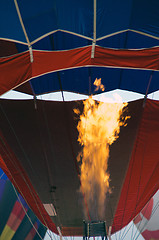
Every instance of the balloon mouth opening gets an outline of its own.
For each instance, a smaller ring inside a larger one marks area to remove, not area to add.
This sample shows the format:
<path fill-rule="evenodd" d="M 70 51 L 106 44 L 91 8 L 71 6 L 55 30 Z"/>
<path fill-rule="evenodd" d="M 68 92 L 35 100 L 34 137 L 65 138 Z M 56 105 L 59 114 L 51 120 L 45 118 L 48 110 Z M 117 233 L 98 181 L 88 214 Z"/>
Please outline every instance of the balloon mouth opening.
<path fill-rule="evenodd" d="M 84 219 L 83 224 L 83 239 L 86 240 L 90 238 L 91 237 L 102 237 L 102 240 L 107 239 L 106 225 L 106 221 L 85 221 Z"/>

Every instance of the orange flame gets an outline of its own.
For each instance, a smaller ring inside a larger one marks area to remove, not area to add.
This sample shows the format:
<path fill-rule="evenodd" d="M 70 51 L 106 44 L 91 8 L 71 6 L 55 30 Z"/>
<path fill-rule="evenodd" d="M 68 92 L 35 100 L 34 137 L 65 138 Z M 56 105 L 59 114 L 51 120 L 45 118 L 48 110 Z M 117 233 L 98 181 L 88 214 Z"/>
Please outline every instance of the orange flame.
<path fill-rule="evenodd" d="M 81 169 L 81 191 L 83 191 L 87 202 L 90 215 L 93 220 L 101 219 L 103 218 L 103 214 L 106 196 L 106 194 L 109 190 L 110 193 L 109 182 L 109 174 L 107 170 L 108 166 L 109 151 L 109 147 L 118 137 L 119 132 L 121 126 L 125 125 L 126 118 L 121 120 L 121 116 L 127 104 L 122 102 L 114 103 L 97 102 L 90 97 L 84 101 L 84 108 L 83 112 L 80 116 L 77 128 L 79 133 L 78 140 L 81 146 L 83 146 L 82 152 L 80 152 L 77 158 L 78 162 L 82 160 Z M 94 212 L 92 214 L 92 207 Z"/>
<path fill-rule="evenodd" d="M 105 89 L 105 88 L 103 84 L 101 82 L 101 78 L 98 79 L 96 78 L 93 84 L 96 86 L 95 92 L 96 90 L 97 92 L 100 88 L 103 92 Z"/>

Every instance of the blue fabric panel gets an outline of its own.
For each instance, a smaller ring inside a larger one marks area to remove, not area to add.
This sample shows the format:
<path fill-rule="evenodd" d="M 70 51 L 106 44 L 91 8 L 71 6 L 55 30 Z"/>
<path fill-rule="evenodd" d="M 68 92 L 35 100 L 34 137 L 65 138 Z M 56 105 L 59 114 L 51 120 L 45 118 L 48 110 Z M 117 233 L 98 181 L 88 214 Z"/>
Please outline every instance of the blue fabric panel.
<path fill-rule="evenodd" d="M 79 37 L 75 35 L 73 35 L 63 32 L 57 32 L 49 36 L 44 39 L 41 40 L 33 45 L 34 50 L 35 49 L 46 50 L 67 50 L 76 48 L 85 46 L 93 44 L 92 43 L 92 41 Z"/>
<path fill-rule="evenodd" d="M 133 1 L 132 12 L 131 22 L 130 26 L 132 30 L 133 29 L 147 33 L 159 37 L 159 1 L 157 0 L 135 0 Z"/>
<path fill-rule="evenodd" d="M 129 32 L 127 35 L 127 39 L 126 46 L 127 49 L 133 49 L 148 48 L 156 46 L 159 46 L 159 40 L 146 36 L 133 32 Z"/>
<path fill-rule="evenodd" d="M 147 48 L 155 46 L 159 46 L 159 40 L 152 38 L 136 33 L 130 31 L 128 32 L 121 33 L 111 37 L 103 39 L 104 40 L 97 41 L 97 45 L 104 47 L 110 48 L 125 49 L 134 49 Z M 93 44 L 91 40 L 84 39 L 77 36 L 62 32 L 57 32 L 53 34 L 52 34 L 45 38 L 32 45 L 33 49 L 42 50 L 68 50 L 76 48 L 85 46 Z M 17 44 L 16 42 L 16 46 L 18 50 L 18 52 L 22 52 L 28 50 L 28 47 L 22 44 Z"/>
<path fill-rule="evenodd" d="M 97 45 L 108 48 L 117 48 L 121 49 L 125 48 L 124 46 L 125 40 L 126 42 L 127 34 L 129 33 L 125 32 L 123 33 L 122 33 L 106 38 L 102 40 L 97 41 Z"/>
<path fill-rule="evenodd" d="M 108 38 L 102 39 L 104 40 L 97 41 L 97 43 L 99 46 L 111 48 L 126 49 L 134 49 L 147 48 L 155 46 L 159 46 L 159 40 L 146 36 L 133 32 L 129 31 L 127 32 L 121 33 Z"/>
<path fill-rule="evenodd" d="M 105 92 L 110 91 L 116 89 L 121 89 L 141 93 L 145 95 L 152 71 L 144 70 L 138 70 L 109 68 L 95 67 L 85 67 L 83 68 L 66 70 L 58 72 L 47 74 L 32 80 L 31 81 L 32 86 L 36 95 L 51 92 L 60 91 L 62 85 L 62 90 L 89 95 L 90 91 L 89 86 L 89 79 L 91 79 L 91 94 L 98 94 L 102 91 L 95 92 L 95 87 L 93 83 L 96 78 L 102 78 L 102 83 L 105 87 Z M 149 89 L 149 93 L 154 91 L 159 90 L 159 72 L 154 72 L 151 83 Z M 61 82 L 61 87 L 60 85 Z"/>
<path fill-rule="evenodd" d="M 76 48 L 85 46 L 93 44 L 92 43 L 92 41 L 77 36 L 62 32 L 57 32 L 55 33 L 50 35 L 32 45 L 32 48 L 38 50 L 51 50 L 49 51 L 56 50 L 68 50 Z M 16 45 L 18 52 L 23 52 L 28 50 L 28 46 L 21 44 L 17 44 L 16 42 Z"/>
<path fill-rule="evenodd" d="M 10 39 L 14 39 L 19 41 L 26 42 L 26 40 L 20 24 L 19 20 L 14 3 L 14 1 L 6 0 L 1 0 L 0 3 L 0 38 Z"/>
<path fill-rule="evenodd" d="M 67 30 L 73 32 L 87 36 L 92 38 L 93 10 L 93 1 L 91 0 L 86 1 L 82 0 L 77 2 L 73 0 L 66 1 L 64 0 L 40 0 L 42 1 L 37 0 L 31 1 L 33 0 L 22 0 L 18 2 L 19 6 L 24 23 L 27 32 L 29 37 L 30 41 L 32 41 L 45 34 L 53 31 L 59 29 Z"/>
<path fill-rule="evenodd" d="M 103 0 L 99 0 L 98 2 L 97 0 L 97 38 L 123 30 L 128 29 L 129 27 L 131 12 L 132 4 L 132 0 L 124 0 L 120 1 L 116 0 L 111 0 L 107 1 Z"/>
<path fill-rule="evenodd" d="M 31 83 L 35 93 L 37 95 L 45 93 L 58 91 L 61 90 L 59 81 L 61 81 L 62 90 L 67 91 L 89 95 L 90 91 L 89 86 L 89 77 L 91 80 L 91 94 L 96 94 L 101 92 L 102 91 L 94 92 L 95 88 L 93 84 L 96 78 L 100 78 L 102 79 L 102 83 L 105 87 L 105 91 L 109 91 L 115 89 L 119 87 L 120 73 L 120 69 L 107 68 L 93 67 L 83 67 L 85 68 L 73 69 L 67 70 L 48 74 L 43 76 L 39 77 L 36 79 L 31 80 Z"/>
<path fill-rule="evenodd" d="M 143 94 L 146 94 L 147 88 L 149 84 L 151 73 L 152 75 L 152 71 L 142 70 L 132 70 L 126 69 L 128 70 L 121 70 L 122 72 L 121 76 L 121 80 L 119 88 L 125 90 L 136 92 Z M 152 78 L 148 93 L 150 93 L 159 89 L 159 80 L 158 82 L 159 76 L 159 72 L 153 72 Z"/>
<path fill-rule="evenodd" d="M 24 1 L 26 0 L 20 0 L 22 1 L 18 1 L 18 3 L 23 21 L 28 35 L 30 41 L 32 41 L 41 36 L 45 34 L 58 28 L 58 25 L 56 15 L 56 6 L 55 1 L 47 0 L 48 1 L 44 0 L 37 1 L 39 0 L 33 0 L 35 1 L 30 0 Z"/>
<path fill-rule="evenodd" d="M 89 94 L 89 83 L 88 78 L 89 80 L 89 74 L 87 66 L 86 68 L 82 68 L 76 69 L 66 70 L 58 72 L 48 74 L 37 78 L 32 80 L 31 81 L 32 86 L 36 95 L 45 93 L 58 91 L 62 89 L 60 89 L 60 81 L 63 89 L 61 90 L 75 92 L 78 93 Z"/>
<path fill-rule="evenodd" d="M 79 1 L 69 0 L 67 2 L 64 0 L 18 0 L 19 9 L 30 41 L 32 41 L 43 35 L 58 29 L 62 29 L 93 38 L 93 0 L 83 0 Z M 121 0 L 123 1 L 113 0 L 109 1 L 103 0 L 97 0 L 97 38 L 120 31 L 128 29 L 133 29 L 154 35 L 155 36 L 159 37 L 159 13 L 158 15 L 159 4 L 159 0 Z M 14 39 L 18 41 L 26 42 L 26 40 L 15 8 L 14 1 L 6 0 L 1 0 L 0 19 L 1 23 L 0 28 L 0 37 L 3 38 Z"/>

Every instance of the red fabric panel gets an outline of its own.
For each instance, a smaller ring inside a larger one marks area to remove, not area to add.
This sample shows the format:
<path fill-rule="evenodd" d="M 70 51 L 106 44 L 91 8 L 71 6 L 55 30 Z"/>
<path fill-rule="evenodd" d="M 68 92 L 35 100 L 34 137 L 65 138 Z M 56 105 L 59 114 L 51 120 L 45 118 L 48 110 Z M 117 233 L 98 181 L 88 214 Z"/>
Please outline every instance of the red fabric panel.
<path fill-rule="evenodd" d="M 29 52 L 25 52 L 21 54 L 15 55 L 11 57 L 5 58 L 0 58 L 0 73 L 1 71 L 0 80 L 0 95 L 30 79 L 43 74 L 64 69 L 81 67 L 84 66 L 102 66 L 124 68 L 129 68 L 150 69 L 159 70 L 158 55 L 159 57 L 159 47 L 149 48 L 151 49 L 135 50 L 129 50 L 109 49 L 96 46 L 95 51 L 95 58 L 91 59 L 91 52 L 92 46 L 80 48 L 64 51 L 39 51 L 33 50 L 33 56 L 34 60 L 32 64 L 30 61 L 30 57 Z"/>
<path fill-rule="evenodd" d="M 95 58 L 91 59 L 91 46 L 87 47 L 81 48 L 65 51 L 58 51 L 50 52 L 34 51 L 33 73 L 33 77 L 49 72 L 56 71 L 60 69 L 65 69 L 90 65 L 101 66 L 116 67 L 131 68 L 150 69 L 159 70 L 158 56 L 159 56 L 159 47 L 149 49 L 137 50 L 126 50 L 112 49 L 104 48 L 96 46 L 95 54 Z"/>
<path fill-rule="evenodd" d="M 0 154 L 1 152 L 0 166 L 7 175 L 11 181 L 17 189 L 27 203 L 34 212 L 41 222 L 51 230 L 57 234 L 58 234 L 58 232 L 55 225 L 52 221 L 50 217 L 47 213 L 41 201 L 35 191 L 30 181 L 25 172 L 21 166 L 18 160 L 6 142 L 1 132 L 0 133 Z"/>
<path fill-rule="evenodd" d="M 32 70 L 30 60 L 30 56 L 28 52 L 25 52 L 25 53 L 12 56 L 13 57 L 4 58 L 0 58 L 0 95 L 14 88 L 24 82 L 32 76 Z"/>
<path fill-rule="evenodd" d="M 33 77 L 38 76 L 45 73 L 50 72 L 56 71 L 58 70 L 72 68 L 85 66 L 91 64 L 91 48 L 90 46 L 88 47 L 81 48 L 65 51 L 54 51 L 50 52 L 40 51 L 34 51 L 33 56 L 34 56 L 33 69 Z"/>
<path fill-rule="evenodd" d="M 145 108 L 144 108 L 140 126 L 138 132 L 136 140 L 127 172 L 124 183 L 122 189 L 120 198 L 114 219 L 112 233 L 119 230 L 130 222 L 143 208 L 157 190 L 159 187 L 159 159 L 158 155 L 159 145 L 159 101 L 147 100 Z"/>
<path fill-rule="evenodd" d="M 95 59 L 94 57 L 93 65 L 106 66 L 129 68 L 149 69 L 159 70 L 159 64 L 158 60 L 159 52 L 159 47 L 156 47 L 148 49 L 136 50 L 116 49 L 112 49 L 104 48 L 96 46 Z"/>
<path fill-rule="evenodd" d="M 158 240 L 159 238 L 159 230 L 154 231 L 144 230 L 146 231 L 142 232 L 142 236 L 143 236 L 145 240 Z"/>

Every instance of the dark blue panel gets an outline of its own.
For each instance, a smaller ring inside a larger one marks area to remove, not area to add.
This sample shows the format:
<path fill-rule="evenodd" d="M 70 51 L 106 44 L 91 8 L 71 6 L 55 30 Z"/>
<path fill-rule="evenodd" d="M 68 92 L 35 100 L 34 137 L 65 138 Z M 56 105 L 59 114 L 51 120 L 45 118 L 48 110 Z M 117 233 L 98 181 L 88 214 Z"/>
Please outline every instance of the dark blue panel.
<path fill-rule="evenodd" d="M 36 95 L 45 93 L 58 91 L 61 90 L 61 86 L 62 86 L 62 90 L 67 91 L 75 92 L 78 93 L 89 94 L 89 73 L 88 68 L 80 68 L 78 69 L 74 69 L 57 72 L 49 74 L 39 77 L 36 79 L 31 80 L 31 83 L 35 93 Z"/>
<path fill-rule="evenodd" d="M 155 91 L 159 90 L 159 72 L 153 72 L 152 77 L 152 78 L 148 92 L 149 93 L 151 93 Z"/>
<path fill-rule="evenodd" d="M 93 67 L 92 70 L 92 93 L 94 94 L 98 94 L 102 92 L 100 89 L 98 92 L 96 92 L 94 91 L 96 87 L 93 84 L 96 78 L 101 78 L 101 81 L 105 88 L 105 92 L 110 91 L 118 88 L 119 83 L 120 79 L 120 69 L 110 68 Z"/>
<path fill-rule="evenodd" d="M 131 26 L 130 24 L 131 29 L 136 29 L 136 30 L 144 32 L 159 37 L 159 1 L 157 0 L 134 0 L 133 3 L 132 9 Z"/>
<path fill-rule="evenodd" d="M 114 69 L 95 67 L 88 67 L 90 68 L 84 67 L 86 68 L 72 69 L 58 72 L 39 77 L 39 78 L 31 80 L 31 83 L 34 90 L 35 94 L 40 94 L 57 91 L 61 90 L 61 86 L 62 86 L 62 90 L 65 91 L 75 92 L 77 93 L 86 94 L 88 95 L 91 91 L 91 94 L 96 94 L 101 92 L 102 91 L 95 92 L 95 87 L 93 84 L 96 78 L 101 78 L 103 83 L 105 87 L 105 90 L 108 91 L 118 88 L 120 79 L 120 69 Z M 91 90 L 90 87 L 90 78 L 91 80 Z"/>
<path fill-rule="evenodd" d="M 139 93 L 146 94 L 152 72 L 153 71 L 141 70 L 123 70 L 121 76 L 121 80 L 119 88 L 122 89 Z M 159 89 L 159 72 L 154 72 L 152 76 L 152 80 L 149 88 L 148 93 L 150 93 Z"/>
<path fill-rule="evenodd" d="M 86 1 L 82 0 L 77 2 L 78 1 L 71 0 L 67 1 L 63 0 L 34 0 L 35 1 L 29 0 L 18 1 L 19 6 L 24 23 L 27 32 L 29 37 L 30 41 L 32 41 L 38 38 L 43 35 L 58 29 L 61 29 L 73 32 L 90 37 L 92 37 L 93 15 L 93 1 L 91 0 Z"/>
<path fill-rule="evenodd" d="M 123 33 L 122 33 L 109 37 L 99 41 L 97 41 L 97 45 L 104 47 L 111 48 L 118 48 L 120 49 L 125 48 L 126 38 L 127 40 L 127 34 L 129 33 L 125 32 Z"/>
<path fill-rule="evenodd" d="M 55 33 L 50 35 L 46 37 L 32 45 L 32 48 L 38 50 L 67 50 L 85 46 L 93 44 L 92 43 L 92 41 L 79 37 L 75 35 L 70 34 L 63 32 L 57 32 Z M 18 52 L 23 52 L 28 50 L 28 46 L 21 44 L 16 43 L 16 45 Z"/>
<path fill-rule="evenodd" d="M 56 5 L 55 1 L 47 0 L 48 1 L 44 0 L 36 1 L 38 0 L 31 1 L 33 0 L 26 0 L 28 1 L 22 0 L 24 1 L 18 1 L 18 3 L 20 10 L 24 23 L 30 42 L 41 36 L 45 34 L 58 28 L 57 17 L 56 9 Z"/>
<path fill-rule="evenodd" d="M 84 67 L 86 68 L 73 69 L 47 74 L 36 79 L 31 80 L 32 86 L 36 95 L 52 92 L 63 90 L 64 91 L 74 92 L 84 94 L 98 94 L 102 91 L 95 92 L 95 87 L 93 84 L 96 78 L 101 78 L 102 83 L 105 87 L 105 92 L 110 91 L 116 89 L 121 89 L 140 93 L 145 94 L 150 80 L 151 71 L 145 70 L 140 70 L 120 69 L 112 68 L 92 67 L 88 67 L 90 68 Z M 149 93 L 154 91 L 159 90 L 159 72 L 154 72 L 151 83 L 149 89 Z M 90 85 L 90 79 L 91 81 L 91 88 Z"/>
<path fill-rule="evenodd" d="M 116 0 L 108 0 L 110 1 L 103 0 L 99 0 L 101 1 L 97 1 L 97 38 L 104 36 L 120 31 L 124 30 L 129 29 L 130 18 L 131 14 L 132 1 L 130 0 L 124 0 L 120 1 Z"/>
<path fill-rule="evenodd" d="M 26 40 L 21 26 L 20 23 L 16 10 L 14 3 L 14 1 L 6 0 L 1 0 L 0 3 L 0 38 L 9 39 L 14 39 L 18 41 L 25 42 L 26 42 Z"/>
<path fill-rule="evenodd" d="M 132 49 L 147 48 L 155 46 L 159 46 L 159 40 L 146 36 L 132 32 L 129 32 L 127 36 L 127 40 L 126 47 L 128 49 Z"/>
<path fill-rule="evenodd" d="M 139 34 L 134 32 L 129 31 L 127 32 L 121 33 L 108 38 L 102 39 L 104 40 L 97 41 L 97 45 L 104 47 L 110 48 L 127 49 L 132 49 L 147 48 L 155 46 L 159 46 L 159 40 Z M 42 50 L 67 50 L 85 46 L 93 44 L 92 43 L 92 41 L 73 35 L 68 34 L 68 33 L 61 32 L 57 32 L 41 40 L 34 44 L 33 45 L 33 49 Z M 16 46 L 18 50 L 18 52 L 22 52 L 28 50 L 28 46 L 21 44 L 16 44 Z"/>
<path fill-rule="evenodd" d="M 62 0 L 18 0 L 18 4 L 23 22 L 30 41 L 32 41 L 44 35 L 56 30 L 61 29 L 83 35 L 89 37 L 93 38 L 93 17 L 94 13 L 93 6 L 93 0 L 83 0 L 79 1 L 69 0 L 68 1 Z M 97 0 L 97 22 L 96 26 L 97 38 L 101 37 L 121 31 L 129 29 L 133 29 L 147 33 L 159 37 L 159 0 L 124 0 L 120 1 L 116 0 Z M 18 41 L 26 42 L 26 40 L 15 7 L 14 1 L 6 0 L 1 0 L 0 17 L 0 37 L 3 38 L 14 39 Z"/>
<path fill-rule="evenodd" d="M 46 50 L 67 50 L 71 49 L 85 46 L 93 44 L 92 43 L 92 41 L 79 37 L 75 35 L 70 34 L 63 32 L 57 32 L 41 40 L 33 45 L 34 50 L 35 49 Z"/>
<path fill-rule="evenodd" d="M 97 44 L 101 46 L 111 48 L 128 49 L 132 49 L 147 48 L 155 46 L 159 46 L 159 40 L 149 37 L 133 32 L 129 31 L 127 32 L 121 33 L 108 38 L 102 39 L 104 40 L 97 41 Z"/>

